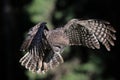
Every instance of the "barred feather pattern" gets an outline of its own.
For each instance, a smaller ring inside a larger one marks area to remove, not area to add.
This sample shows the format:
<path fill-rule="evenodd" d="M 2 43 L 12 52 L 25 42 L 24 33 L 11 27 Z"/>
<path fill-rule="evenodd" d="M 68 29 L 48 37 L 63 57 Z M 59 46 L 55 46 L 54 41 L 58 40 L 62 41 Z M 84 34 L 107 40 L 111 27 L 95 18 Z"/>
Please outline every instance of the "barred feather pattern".
<path fill-rule="evenodd" d="M 26 38 L 21 47 L 21 50 L 25 53 L 27 53 L 20 59 L 19 63 L 20 62 L 22 66 L 23 66 L 30 71 L 35 72 L 39 74 L 47 72 L 49 69 L 53 69 L 54 68 L 60 64 L 63 63 L 63 59 L 59 52 L 54 51 L 52 45 L 50 45 L 50 44 L 46 38 L 45 33 L 44 35 L 44 30 L 48 31 L 47 30 L 43 28 L 47 27 L 45 25 L 45 23 L 43 23 L 39 24 L 41 23 L 38 24 L 29 30 L 28 34 Z"/>
<path fill-rule="evenodd" d="M 115 34 L 113 33 L 116 33 L 116 30 L 112 27 L 110 23 L 106 21 L 102 21 L 94 19 L 89 19 L 91 20 L 83 20 L 82 22 L 82 20 L 78 22 L 80 25 L 85 26 L 85 28 L 89 30 L 89 31 L 95 35 L 96 39 L 97 39 L 105 46 L 108 51 L 110 51 L 110 45 L 114 46 L 114 44 L 113 40 L 116 40 Z"/>
<path fill-rule="evenodd" d="M 30 50 L 30 52 L 27 52 L 20 60 L 21 65 L 24 66 L 25 66 L 26 69 L 28 69 L 33 72 L 37 72 L 40 68 L 41 70 L 42 64 L 42 60 L 43 60 L 42 56 L 37 56 L 38 53 L 39 55 L 38 51 L 34 50 Z M 34 49 L 35 49 L 35 48 L 34 47 Z"/>
<path fill-rule="evenodd" d="M 64 26 L 65 32 L 69 39 L 69 44 L 72 45 L 80 45 L 87 46 L 89 48 L 96 49 L 94 48 L 100 49 L 100 45 L 99 41 L 100 42 L 105 46 L 108 51 L 110 51 L 110 45 L 114 46 L 114 44 L 113 40 L 116 40 L 115 34 L 114 33 L 116 32 L 114 28 L 113 28 L 109 22 L 100 20 L 93 19 L 85 20 L 71 19 L 73 20 L 71 20 Z"/>
<path fill-rule="evenodd" d="M 82 46 L 80 45 L 86 46 L 89 48 L 96 49 L 100 49 L 100 43 L 101 43 L 105 46 L 108 51 L 110 51 L 110 45 L 114 46 L 114 40 L 116 40 L 116 35 L 115 37 L 116 30 L 112 27 L 110 23 L 106 21 L 93 19 L 84 20 L 72 19 L 63 27 L 54 29 L 55 30 L 49 30 L 45 24 L 47 23 L 40 23 L 35 26 L 29 30 L 29 31 L 26 38 L 21 47 L 21 52 L 22 50 L 25 54 L 26 53 L 20 60 L 21 65 L 23 66 L 30 71 L 39 73 L 39 74 L 47 72 L 49 69 L 53 69 L 65 61 L 63 59 L 61 55 L 61 54 L 66 46 L 70 46 L 77 45 Z"/>

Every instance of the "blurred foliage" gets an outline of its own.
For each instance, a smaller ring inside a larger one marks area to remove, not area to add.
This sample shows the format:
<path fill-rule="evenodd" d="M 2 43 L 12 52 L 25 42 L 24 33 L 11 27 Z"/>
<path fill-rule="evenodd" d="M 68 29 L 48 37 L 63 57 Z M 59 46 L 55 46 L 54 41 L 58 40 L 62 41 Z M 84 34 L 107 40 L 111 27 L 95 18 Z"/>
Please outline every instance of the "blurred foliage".
<path fill-rule="evenodd" d="M 25 9 L 28 13 L 32 22 L 36 23 L 44 21 L 45 21 L 49 24 L 47 25 L 52 26 L 50 21 L 51 19 L 51 14 L 54 9 L 55 0 L 32 0 L 32 2 L 26 6 L 25 5 Z M 51 27 L 49 27 L 51 28 L 53 27 Z"/>
<path fill-rule="evenodd" d="M 104 80 L 102 76 L 103 70 L 104 70 L 103 61 L 100 57 L 101 56 L 92 55 L 90 55 L 95 53 L 91 53 L 88 57 L 88 58 L 87 62 L 83 63 L 82 64 L 82 59 L 79 59 L 80 54 L 79 50 L 75 50 L 74 54 L 69 53 L 71 52 L 70 47 L 67 47 L 63 54 L 62 54 L 65 60 L 69 55 L 73 56 L 66 60 L 61 66 L 56 68 L 55 70 L 51 71 L 49 71 L 49 73 L 42 75 L 35 74 L 28 71 L 26 71 L 26 74 L 29 78 L 29 80 L 61 80 Z M 25 5 L 25 9 L 28 13 L 32 22 L 35 23 L 37 23 L 41 21 L 46 21 L 48 23 L 48 27 L 51 28 L 53 27 L 51 26 L 55 26 L 57 25 L 62 26 L 57 23 L 59 23 L 63 24 L 64 23 L 72 18 L 76 17 L 75 16 L 75 12 L 74 14 L 75 9 L 75 5 L 70 4 L 70 6 L 66 8 L 64 8 L 64 6 L 68 4 L 63 0 L 32 0 L 32 2 L 26 6 Z M 58 8 L 57 10 L 56 8 L 54 7 L 58 5 L 56 3 L 56 2 L 60 4 L 58 7 L 62 6 L 63 8 L 63 9 Z M 106 80 L 115 80 L 113 79 L 108 77 L 108 79 Z M 79 4 L 77 2 L 77 0 L 75 4 Z M 77 54 L 77 58 L 76 56 L 75 54 Z M 89 50 L 88 53 L 90 53 Z M 51 24 L 53 23 L 54 25 Z M 80 0 L 82 1 L 84 0 Z"/>

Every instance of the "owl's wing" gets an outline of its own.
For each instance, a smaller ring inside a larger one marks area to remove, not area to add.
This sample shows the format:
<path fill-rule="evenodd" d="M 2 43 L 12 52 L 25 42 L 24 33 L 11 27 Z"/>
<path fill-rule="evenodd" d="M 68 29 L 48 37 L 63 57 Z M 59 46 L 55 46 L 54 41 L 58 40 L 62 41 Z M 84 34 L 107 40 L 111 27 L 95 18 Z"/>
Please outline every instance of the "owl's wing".
<path fill-rule="evenodd" d="M 114 46 L 114 44 L 113 40 L 116 40 L 115 34 L 114 33 L 116 32 L 114 28 L 111 26 L 109 22 L 100 20 L 93 19 L 85 20 L 83 20 L 73 19 L 69 21 L 64 27 L 64 31 L 69 39 L 69 44 L 72 45 L 83 45 L 93 49 L 97 48 L 98 50 L 100 47 L 100 43 L 98 42 L 100 42 L 105 46 L 108 51 L 110 51 L 110 45 Z"/>
<path fill-rule="evenodd" d="M 31 71 L 41 73 L 47 71 L 50 67 L 55 66 L 52 64 L 54 64 L 56 59 L 56 61 L 59 60 L 59 55 L 56 54 L 55 55 L 51 46 L 46 38 L 45 33 L 44 35 L 44 30 L 48 30 L 45 24 L 47 23 L 40 23 L 38 24 L 29 30 L 29 31 L 26 38 L 21 47 L 21 50 L 26 53 L 20 60 L 21 65 L 25 66 L 25 67 Z M 56 58 L 57 56 L 57 60 Z"/>
<path fill-rule="evenodd" d="M 41 69 L 42 65 L 42 58 L 43 60 L 42 56 L 44 55 L 43 52 L 43 48 L 44 50 L 43 45 L 44 47 L 42 40 L 43 38 L 46 42 L 47 40 L 46 41 L 45 37 L 43 37 L 44 33 L 43 35 L 44 28 L 47 26 L 43 25 L 41 24 L 43 23 L 38 23 L 38 24 L 31 28 L 27 34 L 27 35 L 22 45 L 20 50 L 26 53 L 20 60 L 21 65 L 25 66 L 26 68 L 34 72 L 35 71 L 37 71 L 40 66 Z"/>
<path fill-rule="evenodd" d="M 39 23 L 33 27 L 29 29 L 28 34 L 27 32 L 26 37 L 21 47 L 20 51 L 24 51 L 28 49 L 31 43 L 37 32 L 39 27 L 40 27 L 40 23 Z M 40 37 L 40 36 L 39 35 L 39 37 Z M 42 38 L 41 37 L 41 39 L 42 39 Z"/>

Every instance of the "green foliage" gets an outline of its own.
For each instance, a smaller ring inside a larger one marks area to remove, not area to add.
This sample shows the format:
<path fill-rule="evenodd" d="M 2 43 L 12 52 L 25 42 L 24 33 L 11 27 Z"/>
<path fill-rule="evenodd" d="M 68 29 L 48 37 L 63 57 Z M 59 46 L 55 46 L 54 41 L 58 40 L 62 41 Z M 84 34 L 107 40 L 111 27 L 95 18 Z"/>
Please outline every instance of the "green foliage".
<path fill-rule="evenodd" d="M 68 7 L 68 8 L 63 10 L 63 11 L 60 10 L 56 11 L 54 17 L 58 20 L 62 19 L 64 16 L 65 20 L 63 21 L 67 21 L 74 17 L 74 11 L 72 7 Z"/>
<path fill-rule="evenodd" d="M 50 21 L 51 19 L 51 13 L 54 9 L 54 6 L 55 0 L 34 0 L 30 3 L 32 4 L 27 5 L 25 8 L 25 9 L 28 13 L 32 22 L 34 23 L 43 22 L 41 21 L 46 21 L 50 27 L 51 26 L 52 26 Z"/>
<path fill-rule="evenodd" d="M 64 75 L 63 76 L 61 80 L 91 80 L 93 76 L 95 79 L 96 80 L 101 80 L 101 78 L 102 80 L 101 75 L 103 71 L 104 67 L 102 67 L 101 63 L 102 63 L 101 59 L 98 57 L 91 55 L 88 62 L 84 63 L 81 63 L 81 64 L 77 62 L 75 61 L 77 60 L 73 60 L 71 61 L 66 63 L 67 67 L 67 69 L 70 71 Z"/>
<path fill-rule="evenodd" d="M 46 74 L 39 74 L 33 73 L 29 71 L 26 71 L 26 74 L 29 78 L 29 80 L 42 79 L 43 79 L 48 75 Z"/>
<path fill-rule="evenodd" d="M 101 73 L 103 70 L 103 68 L 101 64 L 102 62 L 100 58 L 92 55 L 93 56 L 90 56 L 89 62 L 86 63 L 80 66 L 80 70 L 83 71 L 81 70 L 86 71 L 92 73 L 98 74 L 102 74 Z"/>
<path fill-rule="evenodd" d="M 62 80 L 89 80 L 89 77 L 84 74 L 78 74 L 74 72 L 70 73 L 68 73 L 68 74 L 64 76 Z"/>

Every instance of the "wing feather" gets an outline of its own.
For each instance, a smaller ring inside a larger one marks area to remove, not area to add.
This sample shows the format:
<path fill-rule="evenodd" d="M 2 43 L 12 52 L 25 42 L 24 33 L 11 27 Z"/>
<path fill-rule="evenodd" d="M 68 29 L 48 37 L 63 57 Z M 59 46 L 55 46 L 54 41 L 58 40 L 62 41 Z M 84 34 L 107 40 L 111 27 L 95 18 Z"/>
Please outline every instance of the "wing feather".
<path fill-rule="evenodd" d="M 27 50 L 31 43 L 38 30 L 39 26 L 40 28 L 40 23 L 39 23 L 33 27 L 29 29 L 28 34 L 27 32 L 26 37 L 21 47 L 20 51 L 22 51 Z"/>
<path fill-rule="evenodd" d="M 41 68 L 43 67 L 43 62 L 44 58 L 49 57 L 47 56 L 46 55 L 46 51 L 54 53 L 47 39 L 46 38 L 45 33 L 44 35 L 44 30 L 48 30 L 46 26 L 44 25 L 47 23 L 40 23 L 38 24 L 29 30 L 29 31 L 26 38 L 21 47 L 21 50 L 24 52 L 26 52 L 25 56 L 23 56 L 20 60 L 21 64 L 27 68 L 28 69 L 32 71 L 36 71 L 36 73 L 39 69 L 41 72 Z M 49 54 L 48 52 L 47 54 Z"/>
<path fill-rule="evenodd" d="M 49 32 L 46 26 L 45 27 L 45 23 L 43 23 L 39 24 L 41 23 L 38 24 L 32 28 L 30 29 L 24 42 L 23 43 L 22 47 L 21 48 L 22 51 L 26 53 L 20 60 L 21 65 L 25 67 L 25 68 L 30 70 L 31 71 L 36 72 L 40 74 L 40 73 L 44 73 L 50 69 L 52 69 L 58 65 L 59 64 L 63 62 L 63 60 L 60 54 L 61 53 L 55 53 L 54 49 L 53 51 L 53 47 L 49 42 L 49 41 L 46 36 L 48 35 L 44 33 L 46 32 L 44 31 L 48 31 Z"/>
<path fill-rule="evenodd" d="M 114 44 L 113 40 L 116 40 L 115 34 L 114 33 L 116 32 L 114 28 L 113 28 L 109 22 L 101 20 L 92 19 L 84 20 L 73 19 L 69 21 L 64 27 L 65 32 L 69 39 L 69 44 L 72 45 L 83 45 L 93 49 L 95 48 L 99 49 L 100 47 L 100 43 L 98 42 L 100 42 L 105 46 L 108 51 L 110 51 L 110 45 L 114 46 Z"/>

